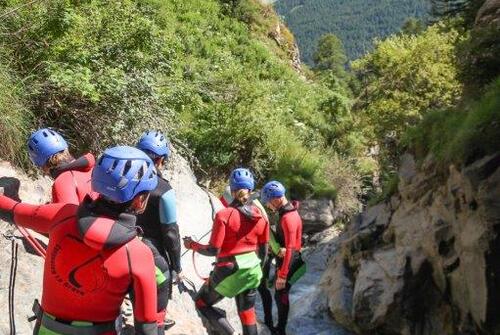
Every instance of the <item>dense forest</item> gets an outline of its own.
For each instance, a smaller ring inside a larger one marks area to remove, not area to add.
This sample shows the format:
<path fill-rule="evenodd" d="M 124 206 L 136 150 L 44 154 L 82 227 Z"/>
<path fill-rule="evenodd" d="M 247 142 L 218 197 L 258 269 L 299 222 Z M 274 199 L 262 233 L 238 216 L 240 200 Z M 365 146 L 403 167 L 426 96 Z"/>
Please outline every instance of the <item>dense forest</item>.
<path fill-rule="evenodd" d="M 301 59 L 308 64 L 312 64 L 312 55 L 319 38 L 326 33 L 332 33 L 338 36 L 344 44 L 349 59 L 356 59 L 372 49 L 374 38 L 383 38 L 398 31 L 409 18 L 419 18 L 425 20 L 430 9 L 429 0 L 388 0 L 378 1 L 356 0 L 277 0 L 274 4 L 276 10 L 284 19 L 296 38 L 301 52 Z"/>

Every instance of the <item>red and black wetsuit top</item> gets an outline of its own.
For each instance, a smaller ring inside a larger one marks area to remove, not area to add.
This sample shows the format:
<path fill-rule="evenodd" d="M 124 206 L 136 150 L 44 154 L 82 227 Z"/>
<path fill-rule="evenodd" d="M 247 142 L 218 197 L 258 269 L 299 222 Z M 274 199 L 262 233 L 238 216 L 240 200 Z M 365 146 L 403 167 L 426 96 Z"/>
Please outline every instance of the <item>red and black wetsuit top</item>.
<path fill-rule="evenodd" d="M 234 201 L 230 206 L 221 210 L 216 214 L 212 229 L 210 240 L 208 245 L 204 245 L 197 242 L 193 242 L 191 248 L 207 256 L 217 256 L 219 259 L 245 253 L 254 251 L 260 254 L 263 252 L 259 249 L 267 250 L 267 244 L 269 241 L 269 223 L 262 215 L 258 207 L 251 205 L 244 205 L 238 204 Z M 266 258 L 265 253 L 260 258 Z"/>
<path fill-rule="evenodd" d="M 295 251 L 299 252 L 302 247 L 302 220 L 298 212 L 298 202 L 294 201 L 288 203 L 279 209 L 279 224 L 277 225 L 276 238 L 277 242 L 282 246 L 286 248 L 286 252 L 281 265 L 277 273 L 280 278 L 287 278 L 291 263 L 292 256 Z"/>
<path fill-rule="evenodd" d="M 257 251 L 259 245 L 268 243 L 269 239 L 269 224 L 263 217 L 260 211 L 256 206 L 249 205 L 234 207 L 230 206 L 217 212 L 213 226 L 210 241 L 210 246 L 219 249 L 218 257 L 220 258 L 244 253 L 253 251 Z"/>
<path fill-rule="evenodd" d="M 0 196 L 0 210 L 13 211 L 14 223 L 49 235 L 49 241 L 44 268 L 42 306 L 43 310 L 61 320 L 97 322 L 113 322 L 119 316 L 121 303 L 131 287 L 134 292 L 134 315 L 136 319 L 136 328 L 140 334 L 157 334 L 156 319 L 156 307 L 157 303 L 154 262 L 151 251 L 136 237 L 135 216 L 128 214 L 114 214 L 107 209 L 100 200 L 92 201 L 90 197 L 86 198 L 80 207 L 73 204 L 51 204 L 38 206 L 17 202 L 4 196 Z"/>
<path fill-rule="evenodd" d="M 92 194 L 91 189 L 91 183 L 90 179 L 92 170 L 95 164 L 95 157 L 89 153 L 69 163 L 61 165 L 50 171 L 51 175 L 54 179 L 54 183 L 52 187 L 52 203 L 65 203 L 80 204 L 87 194 Z M 93 198 L 97 198 L 94 194 Z"/>

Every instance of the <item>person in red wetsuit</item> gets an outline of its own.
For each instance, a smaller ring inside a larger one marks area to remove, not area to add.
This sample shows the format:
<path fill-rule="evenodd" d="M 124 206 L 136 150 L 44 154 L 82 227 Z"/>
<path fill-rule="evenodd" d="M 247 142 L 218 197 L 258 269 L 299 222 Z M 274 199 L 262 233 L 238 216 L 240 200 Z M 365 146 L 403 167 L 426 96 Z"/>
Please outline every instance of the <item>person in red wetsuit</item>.
<path fill-rule="evenodd" d="M 91 171 L 95 163 L 95 159 L 93 155 L 89 153 L 75 160 L 68 150 L 68 144 L 60 134 L 53 130 L 48 128 L 44 128 L 38 130 L 31 135 L 27 143 L 30 160 L 45 173 L 54 179 L 54 183 L 52 187 L 52 203 L 70 203 L 77 204 L 81 203 L 87 194 L 91 194 L 91 182 L 90 184 Z"/>
<path fill-rule="evenodd" d="M 260 296 L 264 314 L 264 323 L 272 333 L 274 331 L 274 327 L 272 313 L 272 308 L 273 302 L 271 292 L 269 289 L 270 277 L 270 271 L 272 266 L 272 262 L 275 257 L 279 253 L 281 248 L 276 241 L 275 234 L 273 230 L 272 224 L 269 219 L 266 211 L 259 200 L 260 194 L 259 192 L 253 192 L 250 197 L 252 204 L 259 208 L 263 216 L 269 223 L 269 245 L 268 256 L 265 263 L 264 262 L 262 268 L 263 276 L 261 282 L 257 290 Z M 228 207 L 234 200 L 231 193 L 229 184 L 225 189 L 223 193 L 219 198 L 224 207 Z"/>
<path fill-rule="evenodd" d="M 0 196 L 0 216 L 8 221 L 50 235 L 44 269 L 42 303 L 34 334 L 42 335 L 65 334 L 106 335 L 117 334 L 116 321 L 120 314 L 120 307 L 126 294 L 132 289 L 133 295 L 136 334 L 155 335 L 162 334 L 163 329 L 157 327 L 155 270 L 152 252 L 136 236 L 135 215 L 144 212 L 150 193 L 157 185 L 157 177 L 153 162 L 140 150 L 130 147 L 114 147 L 105 151 L 92 173 L 92 187 L 100 196 L 95 200 L 87 196 L 81 205 L 59 203 L 43 205 L 32 205 L 18 202 L 5 196 Z"/>
<path fill-rule="evenodd" d="M 289 294 L 292 284 L 296 282 L 304 273 L 306 269 L 301 255 L 302 241 L 302 221 L 298 211 L 298 202 L 289 202 L 285 195 L 286 190 L 282 184 L 276 181 L 269 181 L 263 188 L 261 192 L 261 202 L 274 212 L 278 212 L 279 216 L 279 222 L 276 228 L 276 241 L 282 247 L 276 259 L 276 284 L 275 298 L 278 309 L 278 324 L 275 329 L 276 333 L 280 335 L 286 334 L 286 327 L 289 311 Z"/>
<path fill-rule="evenodd" d="M 262 277 L 261 265 L 266 260 L 269 237 L 269 224 L 263 217 L 260 210 L 249 202 L 250 194 L 254 187 L 253 175 L 246 169 L 240 169 L 233 170 L 230 179 L 231 190 L 234 200 L 228 207 L 219 211 L 216 215 L 209 244 L 205 245 L 193 241 L 189 238 L 184 239 L 185 247 L 196 251 L 207 256 L 217 256 L 215 267 L 208 280 L 200 289 L 196 298 L 196 306 L 202 315 L 206 317 L 219 334 L 236 334 L 234 330 L 229 324 L 223 315 L 219 314 L 212 306 L 225 297 L 235 297 L 244 335 L 257 335 L 255 308 L 256 289 L 259 285 Z"/>

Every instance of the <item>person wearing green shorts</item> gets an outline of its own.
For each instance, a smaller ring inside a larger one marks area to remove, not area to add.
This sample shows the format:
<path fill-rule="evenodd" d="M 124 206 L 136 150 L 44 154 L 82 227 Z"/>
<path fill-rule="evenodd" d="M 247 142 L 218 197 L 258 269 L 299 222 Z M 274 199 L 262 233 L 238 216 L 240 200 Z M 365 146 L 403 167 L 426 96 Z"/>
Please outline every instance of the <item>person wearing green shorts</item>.
<path fill-rule="evenodd" d="M 197 310 L 222 334 L 235 334 L 234 330 L 227 321 L 213 306 L 225 297 L 235 298 L 239 315 L 242 325 L 244 335 L 257 335 L 255 307 L 256 290 L 262 280 L 262 272 L 261 267 L 266 258 L 269 238 L 269 223 L 262 215 L 260 210 L 249 202 L 250 194 L 254 187 L 253 175 L 246 169 L 240 169 L 233 170 L 230 179 L 231 190 L 234 200 L 228 207 L 219 211 L 216 215 L 209 244 L 205 245 L 194 241 L 190 238 L 184 238 L 184 244 L 187 249 L 191 249 L 207 256 L 217 256 L 215 267 L 208 279 L 200 289 L 195 299 Z"/>

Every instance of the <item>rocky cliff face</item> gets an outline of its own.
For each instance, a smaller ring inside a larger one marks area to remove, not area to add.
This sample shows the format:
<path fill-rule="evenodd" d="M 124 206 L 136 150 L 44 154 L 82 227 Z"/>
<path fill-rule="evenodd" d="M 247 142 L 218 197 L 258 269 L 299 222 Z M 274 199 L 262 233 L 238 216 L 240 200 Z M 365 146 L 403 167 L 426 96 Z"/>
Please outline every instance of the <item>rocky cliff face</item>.
<path fill-rule="evenodd" d="M 477 15 L 475 22 L 477 26 L 493 26 L 500 27 L 500 0 L 486 0 L 482 7 L 480 9 Z"/>
<path fill-rule="evenodd" d="M 399 192 L 388 201 L 369 208 L 350 223 L 347 230 L 341 237 L 342 241 L 338 251 L 333 257 L 322 279 L 322 288 L 327 294 L 330 313 L 338 323 L 359 334 L 500 334 L 500 316 L 498 312 L 500 295 L 500 152 L 476 162 L 460 171 L 451 165 L 446 176 L 438 175 L 430 156 L 419 168 L 411 155 L 403 155 L 399 178 Z"/>
<path fill-rule="evenodd" d="M 9 334 L 8 298 L 10 266 L 11 266 L 11 239 L 14 239 L 19 245 L 17 274 L 14 298 L 17 334 L 32 334 L 31 324 L 27 322 L 27 317 L 32 315 L 31 310 L 33 300 L 41 297 L 42 283 L 43 261 L 30 247 L 26 242 L 19 238 L 20 234 L 10 225 L 0 220 L 0 311 L 0 334 Z M 21 183 L 19 195 L 25 202 L 36 203 L 43 203 L 49 201 L 50 193 L 50 180 L 47 178 L 40 178 L 35 181 L 22 174 L 17 173 L 8 163 L 0 161 L 0 177 L 14 177 L 20 179 Z M 47 241 L 44 237 L 36 236 L 46 243 Z"/>

